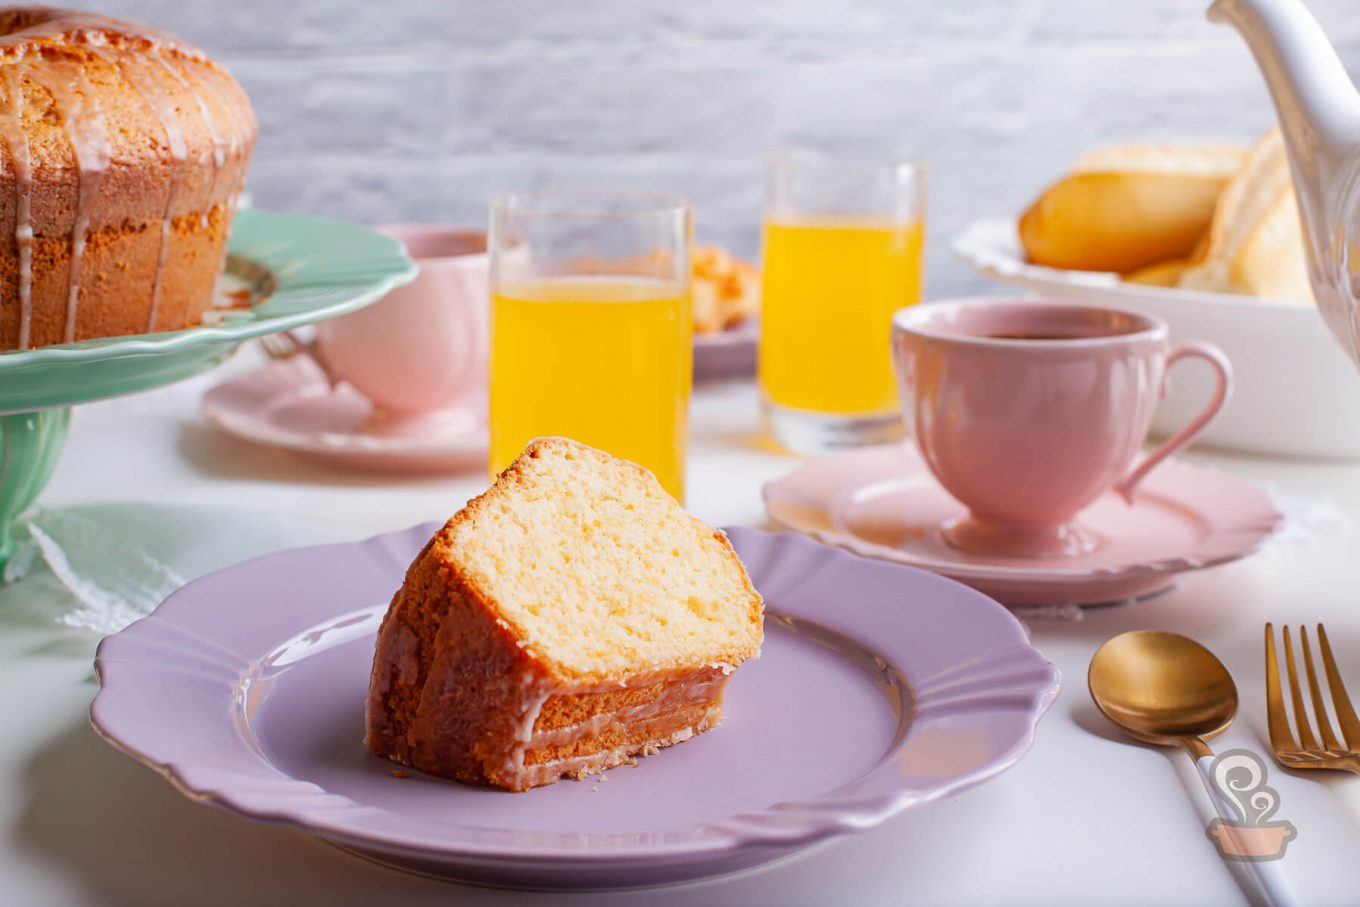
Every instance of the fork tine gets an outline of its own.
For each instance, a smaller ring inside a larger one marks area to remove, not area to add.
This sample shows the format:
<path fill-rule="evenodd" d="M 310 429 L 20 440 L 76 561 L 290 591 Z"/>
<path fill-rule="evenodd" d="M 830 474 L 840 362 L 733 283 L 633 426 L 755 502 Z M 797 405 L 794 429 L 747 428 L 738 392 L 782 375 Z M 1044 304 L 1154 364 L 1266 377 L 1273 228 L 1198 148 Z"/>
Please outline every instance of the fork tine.
<path fill-rule="evenodd" d="M 1360 722 L 1353 708 L 1338 669 L 1324 626 L 1319 623 L 1317 629 L 1322 659 L 1332 697 L 1337 719 L 1347 743 L 1352 749 L 1360 748 Z"/>
<path fill-rule="evenodd" d="M 1312 733 L 1307 717 L 1297 673 L 1289 629 L 1287 625 L 1283 627 L 1283 638 L 1291 700 L 1298 737 L 1302 749 L 1306 751 L 1315 751 L 1320 748 Z"/>
<path fill-rule="evenodd" d="M 1282 695 L 1280 674 L 1272 623 L 1265 623 L 1266 684 L 1268 728 L 1272 746 L 1277 753 L 1299 749 L 1290 729 Z"/>
<path fill-rule="evenodd" d="M 1317 678 L 1306 626 L 1301 626 L 1299 632 L 1305 670 L 1316 723 L 1325 750 L 1333 754 L 1341 754 L 1342 747 L 1333 732 L 1327 713 L 1326 705 Z"/>
<path fill-rule="evenodd" d="M 288 358 L 299 352 L 298 344 L 285 333 L 268 334 L 260 338 L 260 344 L 271 358 L 280 359 Z"/>

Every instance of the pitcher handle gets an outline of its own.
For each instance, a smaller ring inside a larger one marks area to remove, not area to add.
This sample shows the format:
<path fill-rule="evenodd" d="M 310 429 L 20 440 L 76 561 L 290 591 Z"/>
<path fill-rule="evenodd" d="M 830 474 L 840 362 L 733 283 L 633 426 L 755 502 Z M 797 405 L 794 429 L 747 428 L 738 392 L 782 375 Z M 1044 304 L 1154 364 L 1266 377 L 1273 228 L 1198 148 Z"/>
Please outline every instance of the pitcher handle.
<path fill-rule="evenodd" d="M 1214 393 L 1207 405 L 1189 424 L 1165 441 L 1137 465 L 1129 475 L 1116 484 L 1114 488 L 1128 504 L 1132 504 L 1137 488 L 1146 476 L 1163 461 L 1192 443 L 1218 414 L 1230 398 L 1232 387 L 1232 366 L 1224 353 L 1214 345 L 1203 341 L 1189 341 L 1173 346 L 1168 352 L 1163 383 L 1163 392 L 1172 366 L 1185 357 L 1196 357 L 1207 361 L 1217 374 L 1217 385 Z"/>

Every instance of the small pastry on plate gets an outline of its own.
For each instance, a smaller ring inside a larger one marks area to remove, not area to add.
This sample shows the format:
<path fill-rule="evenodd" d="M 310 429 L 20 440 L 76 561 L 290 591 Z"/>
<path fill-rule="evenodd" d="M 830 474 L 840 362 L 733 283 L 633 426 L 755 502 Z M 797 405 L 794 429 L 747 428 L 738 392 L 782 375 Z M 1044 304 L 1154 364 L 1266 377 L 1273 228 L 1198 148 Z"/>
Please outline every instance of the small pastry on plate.
<path fill-rule="evenodd" d="M 698 334 L 716 333 L 736 326 L 755 315 L 758 309 L 759 283 L 759 272 L 751 263 L 736 257 L 718 246 L 695 246 L 692 257 L 692 298 L 694 331 Z"/>

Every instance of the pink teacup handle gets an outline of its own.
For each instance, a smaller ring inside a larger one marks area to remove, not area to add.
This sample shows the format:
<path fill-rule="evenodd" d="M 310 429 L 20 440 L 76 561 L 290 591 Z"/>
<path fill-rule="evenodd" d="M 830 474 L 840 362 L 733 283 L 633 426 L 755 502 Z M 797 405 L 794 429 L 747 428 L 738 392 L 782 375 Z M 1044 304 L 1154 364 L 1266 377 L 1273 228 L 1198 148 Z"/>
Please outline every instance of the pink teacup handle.
<path fill-rule="evenodd" d="M 1167 354 L 1165 383 L 1174 364 L 1185 357 L 1198 357 L 1208 362 L 1217 374 L 1217 387 L 1211 399 L 1201 413 L 1184 428 L 1168 439 L 1149 455 L 1126 477 L 1116 484 L 1113 488 L 1131 505 L 1137 489 L 1144 478 L 1164 460 L 1183 449 L 1196 439 L 1221 410 L 1230 397 L 1232 385 L 1232 367 L 1225 354 L 1214 345 L 1201 341 L 1190 341 L 1173 346 Z"/>

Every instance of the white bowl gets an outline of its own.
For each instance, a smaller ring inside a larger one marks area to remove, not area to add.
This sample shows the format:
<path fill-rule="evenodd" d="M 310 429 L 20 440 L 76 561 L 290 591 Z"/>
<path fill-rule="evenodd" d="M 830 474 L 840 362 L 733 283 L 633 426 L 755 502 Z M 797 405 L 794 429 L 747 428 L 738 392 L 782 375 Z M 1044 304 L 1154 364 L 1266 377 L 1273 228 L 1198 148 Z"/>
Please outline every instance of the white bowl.
<path fill-rule="evenodd" d="M 1360 459 L 1360 374 L 1329 333 L 1320 315 L 1312 307 L 1240 296 L 1128 284 L 1111 273 L 1062 271 L 1025 262 L 1013 220 L 984 220 L 970 225 L 951 242 L 953 251 L 982 275 L 1045 295 L 1138 308 L 1161 317 L 1169 324 L 1173 341 L 1200 339 L 1219 345 L 1233 363 L 1235 376 L 1234 396 L 1202 438 L 1200 443 L 1255 453 L 1311 458 Z M 1173 370 L 1166 395 L 1153 422 L 1153 431 L 1164 436 L 1189 423 L 1214 390 L 1210 371 L 1190 362 Z"/>

